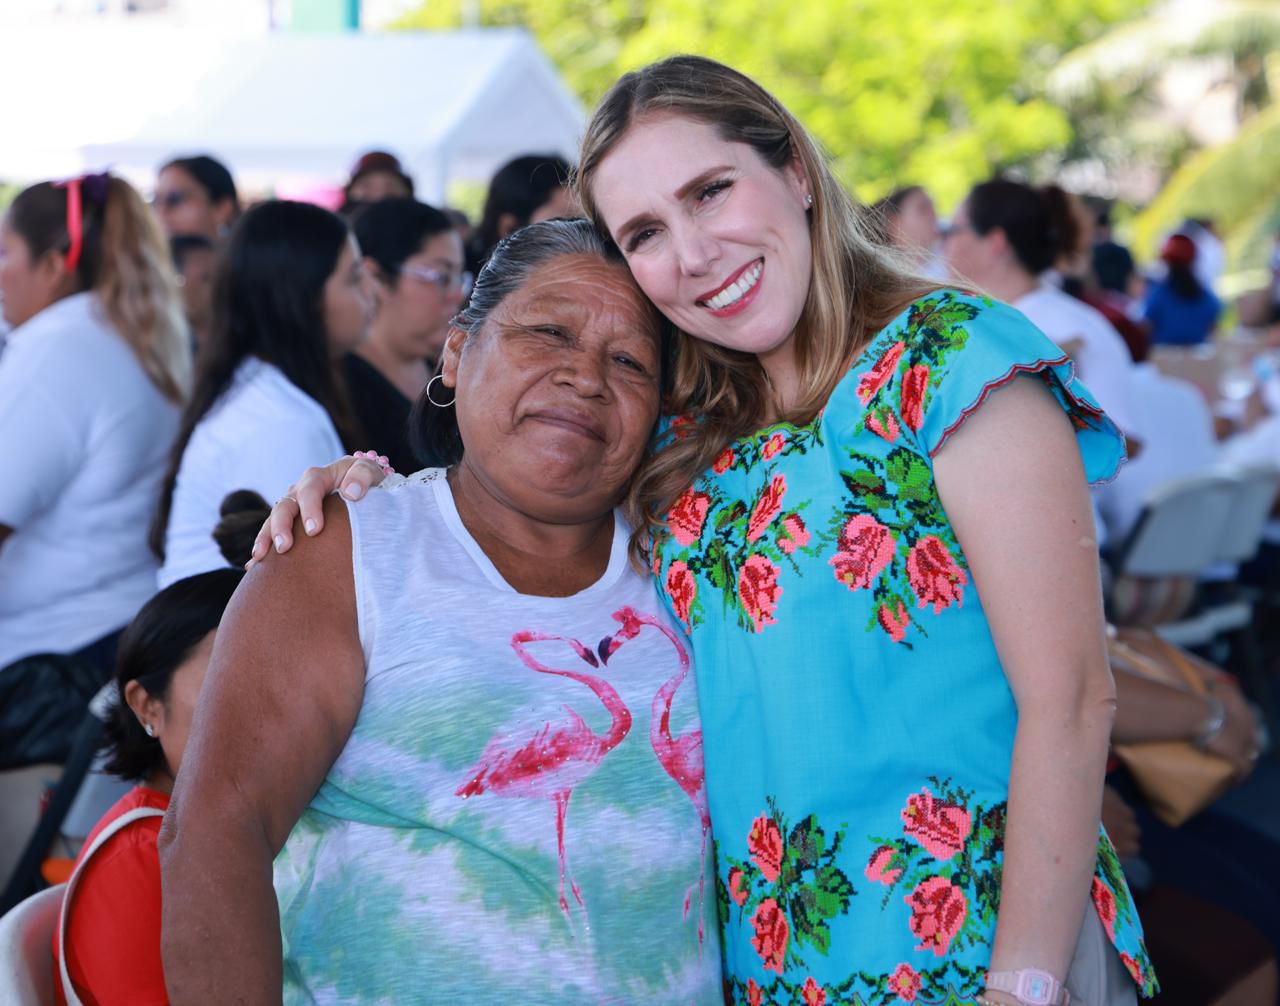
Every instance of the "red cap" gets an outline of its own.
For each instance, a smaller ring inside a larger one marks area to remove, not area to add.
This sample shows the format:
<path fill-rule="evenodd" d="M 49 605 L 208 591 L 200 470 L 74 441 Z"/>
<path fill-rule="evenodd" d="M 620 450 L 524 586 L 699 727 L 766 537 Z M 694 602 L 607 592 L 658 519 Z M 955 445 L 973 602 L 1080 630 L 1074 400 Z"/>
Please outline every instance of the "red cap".
<path fill-rule="evenodd" d="M 1182 234 L 1174 234 L 1167 239 L 1162 249 L 1160 256 L 1163 261 L 1170 265 L 1179 266 L 1190 266 L 1195 260 L 1197 253 L 1196 245 L 1190 237 Z"/>

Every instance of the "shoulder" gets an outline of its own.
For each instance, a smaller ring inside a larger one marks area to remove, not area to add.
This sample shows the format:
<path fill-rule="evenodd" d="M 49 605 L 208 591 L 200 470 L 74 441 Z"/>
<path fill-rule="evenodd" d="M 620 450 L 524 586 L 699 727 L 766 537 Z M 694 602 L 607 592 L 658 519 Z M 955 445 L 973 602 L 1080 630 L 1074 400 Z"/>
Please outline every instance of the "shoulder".
<path fill-rule="evenodd" d="M 162 819 L 158 814 L 132 821 L 111 836 L 89 860 L 84 868 L 86 874 L 99 878 L 108 873 L 124 871 L 126 875 L 155 870 L 158 879 L 157 839 Z M 109 827 L 130 812 L 144 808 L 166 811 L 170 797 L 139 784 L 123 796 L 106 812 L 87 838 L 84 850 L 81 855 L 82 860 L 95 839 Z"/>

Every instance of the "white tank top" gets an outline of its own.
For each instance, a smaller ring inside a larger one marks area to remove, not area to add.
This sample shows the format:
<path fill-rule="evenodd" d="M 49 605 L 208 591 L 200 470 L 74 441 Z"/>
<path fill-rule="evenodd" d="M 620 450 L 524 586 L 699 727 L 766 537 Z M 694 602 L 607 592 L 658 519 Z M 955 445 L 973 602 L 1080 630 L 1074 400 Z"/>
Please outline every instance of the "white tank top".
<path fill-rule="evenodd" d="M 431 469 L 407 479 L 395 478 L 350 507 L 359 629 L 367 666 L 364 702 L 351 738 L 275 863 L 285 948 L 287 1002 L 501 1003 L 719 1003 L 722 995 L 698 717 L 683 635 L 672 630 L 648 577 L 637 574 L 626 561 L 627 527 L 617 518 L 609 566 L 600 580 L 571 598 L 522 596 L 507 583 L 462 525 L 443 470 Z"/>

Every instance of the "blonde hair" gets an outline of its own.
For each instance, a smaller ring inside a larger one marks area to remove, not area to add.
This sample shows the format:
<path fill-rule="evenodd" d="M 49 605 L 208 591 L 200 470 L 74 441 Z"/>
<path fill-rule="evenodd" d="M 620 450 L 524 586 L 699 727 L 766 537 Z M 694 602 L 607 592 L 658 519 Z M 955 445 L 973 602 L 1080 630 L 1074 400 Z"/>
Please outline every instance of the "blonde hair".
<path fill-rule="evenodd" d="M 801 393 L 794 405 L 777 418 L 800 426 L 814 420 L 861 349 L 908 303 L 939 286 L 910 272 L 880 238 L 873 214 L 850 196 L 832 173 L 816 141 L 785 107 L 754 81 L 727 66 L 699 56 L 674 56 L 621 77 L 604 97 L 586 127 L 575 182 L 581 208 L 603 233 L 609 233 L 592 195 L 592 181 L 602 161 L 640 117 L 674 115 L 709 124 L 726 141 L 751 145 L 774 170 L 781 171 L 796 160 L 807 179 L 813 199 L 810 215 L 812 277 L 794 338 Z M 633 524 L 632 556 L 638 563 L 646 559 L 649 537 L 665 529 L 664 517 L 676 500 L 731 442 L 759 429 L 774 408 L 768 380 L 757 358 L 676 332 L 674 361 L 667 379 L 669 413 L 697 418 L 647 458 L 633 480 L 625 507 Z"/>
<path fill-rule="evenodd" d="M 169 401 L 182 405 L 190 388 L 192 364 L 190 336 L 167 243 L 156 221 L 137 191 L 123 179 L 104 174 L 90 175 L 76 181 L 81 190 L 82 214 L 81 254 L 75 266 L 77 289 L 92 291 L 109 324 L 130 347 L 150 380 Z M 33 261 L 48 253 L 66 253 L 72 244 L 67 222 L 68 185 L 43 182 L 26 189 L 16 197 L 9 211 L 9 224 L 26 243 Z"/>

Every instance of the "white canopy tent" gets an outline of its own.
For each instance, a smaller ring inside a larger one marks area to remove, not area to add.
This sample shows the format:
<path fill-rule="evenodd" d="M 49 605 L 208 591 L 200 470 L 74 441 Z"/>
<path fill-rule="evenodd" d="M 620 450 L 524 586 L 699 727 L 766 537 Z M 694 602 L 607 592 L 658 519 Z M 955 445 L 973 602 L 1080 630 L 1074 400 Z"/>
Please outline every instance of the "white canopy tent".
<path fill-rule="evenodd" d="M 486 180 L 501 163 L 524 152 L 555 152 L 572 160 L 583 123 L 582 109 L 527 33 L 515 30 L 333 35 L 275 34 L 230 38 L 142 25 L 107 25 L 4 30 L 0 43 L 0 178 L 18 180 L 63 176 L 106 165 L 146 186 L 160 163 L 174 155 L 206 151 L 220 158 L 249 186 L 341 181 L 359 153 L 384 148 L 399 155 L 426 200 L 442 201 L 448 179 Z"/>

